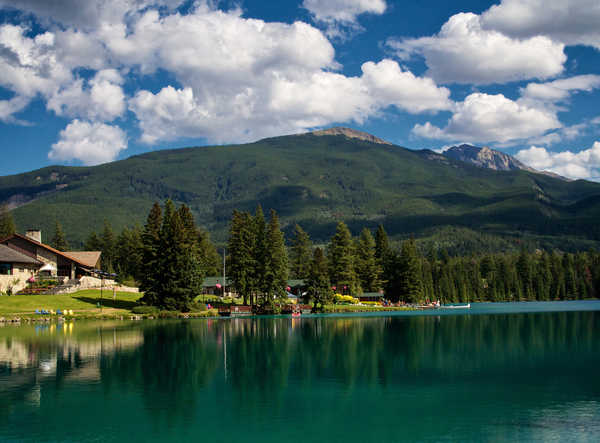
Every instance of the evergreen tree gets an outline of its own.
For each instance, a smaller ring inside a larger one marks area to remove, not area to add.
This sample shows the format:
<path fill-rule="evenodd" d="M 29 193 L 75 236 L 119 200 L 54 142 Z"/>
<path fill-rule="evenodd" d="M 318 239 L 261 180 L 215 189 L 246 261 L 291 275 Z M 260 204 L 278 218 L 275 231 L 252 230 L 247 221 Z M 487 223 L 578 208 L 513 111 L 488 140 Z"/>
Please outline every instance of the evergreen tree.
<path fill-rule="evenodd" d="M 313 257 L 312 248 L 312 243 L 308 234 L 302 229 L 300 225 L 296 224 L 294 227 L 294 232 L 291 243 L 290 252 L 291 276 L 297 279 L 307 279 L 310 271 L 311 261 Z"/>
<path fill-rule="evenodd" d="M 195 228 L 194 224 L 188 225 L 186 220 L 182 220 L 181 215 L 185 210 L 175 210 L 173 202 L 169 199 L 165 205 L 163 223 L 160 234 L 161 253 L 159 257 L 159 268 L 162 272 L 162 278 L 158 295 L 158 305 L 166 309 L 186 312 L 190 310 L 194 299 L 200 292 L 202 288 L 203 276 L 197 248 L 197 240 L 195 235 L 190 235 L 191 230 Z"/>
<path fill-rule="evenodd" d="M 402 299 L 409 303 L 417 303 L 422 301 L 422 297 L 423 287 L 422 289 L 420 262 L 414 239 L 411 239 L 403 242 L 401 250 L 400 263 L 401 274 L 400 287 L 400 292 Z"/>
<path fill-rule="evenodd" d="M 335 235 L 331 239 L 328 249 L 328 256 L 330 280 L 334 286 L 336 286 L 337 291 L 352 295 L 360 292 L 360 287 L 356 273 L 355 266 L 355 256 L 354 245 L 351 234 L 347 226 L 343 222 L 339 222 L 337 226 Z"/>
<path fill-rule="evenodd" d="M 132 228 L 124 228 L 117 238 L 116 245 L 116 260 L 115 269 L 119 275 L 118 279 L 122 282 L 128 278 L 132 278 L 138 281 L 144 271 L 142 263 L 143 259 L 142 231 L 138 224 Z"/>
<path fill-rule="evenodd" d="M 228 249 L 229 253 L 228 274 L 232 281 L 237 293 L 243 297 L 244 304 L 247 305 L 255 285 L 253 281 L 255 271 L 254 251 L 255 237 L 254 220 L 250 214 L 246 213 L 242 213 L 234 210 L 229 233 Z"/>
<path fill-rule="evenodd" d="M 254 227 L 254 241 L 253 254 L 254 262 L 252 283 L 253 285 L 253 299 L 251 300 L 251 304 L 257 304 L 259 294 L 265 294 L 268 290 L 268 282 L 265 281 L 267 261 L 268 248 L 267 243 L 267 226 L 261 204 L 259 204 L 256 209 L 253 221 Z"/>
<path fill-rule="evenodd" d="M 107 272 L 114 272 L 114 267 L 116 255 L 116 239 L 110 223 L 105 219 L 103 230 L 100 236 L 102 255 L 101 257 L 102 269 Z"/>
<path fill-rule="evenodd" d="M 333 294 L 328 274 L 328 264 L 321 248 L 316 248 L 314 251 L 310 266 L 309 274 L 307 280 L 307 293 L 308 303 L 312 302 L 315 310 L 323 306 L 332 302 L 333 298 Z"/>
<path fill-rule="evenodd" d="M 143 299 L 144 303 L 151 305 L 157 305 L 159 300 L 160 288 L 160 283 L 162 279 L 159 259 L 161 252 L 160 237 L 160 233 L 163 221 L 161 208 L 157 201 L 155 202 L 149 213 L 141 238 L 142 246 L 142 264 L 143 268 L 140 273 L 140 288 L 144 293 Z"/>
<path fill-rule="evenodd" d="M 215 246 L 211 241 L 209 232 L 199 228 L 198 233 L 198 245 L 200 258 L 205 275 L 210 276 L 221 276 L 223 271 L 223 259 L 219 254 Z"/>
<path fill-rule="evenodd" d="M 262 279 L 264 283 L 263 304 L 272 304 L 276 298 L 281 299 L 286 299 L 286 287 L 288 275 L 288 261 L 283 232 L 281 231 L 278 217 L 275 211 L 271 210 L 266 240 L 266 257 L 264 269 L 265 274 Z"/>
<path fill-rule="evenodd" d="M 0 205 L 0 240 L 10 236 L 16 233 L 16 227 L 11 213 L 6 205 Z"/>
<path fill-rule="evenodd" d="M 91 232 L 84 243 L 84 249 L 88 251 L 102 251 L 102 243 L 96 232 Z"/>
<path fill-rule="evenodd" d="M 51 240 L 50 245 L 54 248 L 60 251 L 66 251 L 70 248 L 64 234 L 62 227 L 58 221 L 55 221 L 55 229 L 54 234 Z"/>
<path fill-rule="evenodd" d="M 377 229 L 375 237 L 375 256 L 381 269 L 383 268 L 386 255 L 390 252 L 390 249 L 388 236 L 382 224 L 380 224 Z"/>
<path fill-rule="evenodd" d="M 381 288 L 381 284 L 380 279 L 382 271 L 375 254 L 376 250 L 376 244 L 370 231 L 364 227 L 359 237 L 356 249 L 356 267 L 358 276 L 362 290 L 366 292 L 378 292 Z"/>

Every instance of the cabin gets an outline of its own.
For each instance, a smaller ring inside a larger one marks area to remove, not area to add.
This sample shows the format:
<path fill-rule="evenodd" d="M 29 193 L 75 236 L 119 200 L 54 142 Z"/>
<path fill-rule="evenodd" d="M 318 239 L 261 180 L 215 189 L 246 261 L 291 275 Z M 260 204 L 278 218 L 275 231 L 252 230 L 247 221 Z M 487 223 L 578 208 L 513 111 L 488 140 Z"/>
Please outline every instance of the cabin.
<path fill-rule="evenodd" d="M 0 241 L 0 292 L 16 292 L 24 288 L 27 284 L 27 280 L 31 278 L 54 278 L 65 281 L 86 275 L 90 275 L 99 267 L 101 251 L 71 251 L 63 252 L 42 243 L 42 234 L 40 230 L 28 230 L 26 235 L 14 234 Z"/>

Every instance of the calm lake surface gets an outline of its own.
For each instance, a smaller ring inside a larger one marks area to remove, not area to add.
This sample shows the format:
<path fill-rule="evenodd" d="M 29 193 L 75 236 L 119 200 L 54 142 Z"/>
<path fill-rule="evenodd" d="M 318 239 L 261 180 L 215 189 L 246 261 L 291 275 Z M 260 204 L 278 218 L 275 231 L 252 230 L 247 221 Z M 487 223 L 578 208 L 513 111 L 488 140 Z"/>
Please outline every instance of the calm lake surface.
<path fill-rule="evenodd" d="M 314 316 L 298 319 L 280 318 L 123 322 L 79 322 L 60 325 L 0 326 L 0 441 L 124 441 L 289 442 L 500 441 L 598 441 L 600 425 L 600 302 L 477 304 L 468 312 L 429 312 L 424 315 L 397 313 L 385 315 Z"/>

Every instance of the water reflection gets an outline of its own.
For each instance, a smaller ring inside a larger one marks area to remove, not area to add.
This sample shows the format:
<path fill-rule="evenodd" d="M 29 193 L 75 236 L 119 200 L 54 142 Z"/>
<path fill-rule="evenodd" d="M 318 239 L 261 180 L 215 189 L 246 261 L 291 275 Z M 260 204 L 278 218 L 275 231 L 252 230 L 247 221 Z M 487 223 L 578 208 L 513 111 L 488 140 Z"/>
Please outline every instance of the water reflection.
<path fill-rule="evenodd" d="M 107 407 L 141 404 L 144 418 L 154 424 L 163 419 L 171 426 L 194 423 L 211 414 L 251 424 L 264 422 L 265 415 L 310 420 L 335 420 L 340 409 L 358 416 L 357 401 L 378 414 L 383 421 L 397 418 L 399 412 L 411 420 L 441 413 L 439 407 L 453 405 L 452 414 L 477 415 L 490 426 L 488 437 L 505 436 L 506 424 L 492 412 L 470 410 L 473 404 L 506 408 L 511 414 L 507 421 L 522 420 L 530 425 L 543 422 L 549 413 L 571 405 L 585 405 L 589 417 L 599 417 L 600 382 L 591 374 L 600 362 L 600 313 L 592 311 L 504 315 L 404 317 L 231 319 L 202 321 L 86 323 L 0 328 L 0 405 L 0 423 L 18 424 L 23 408 L 48 407 L 46 414 L 59 422 L 63 420 L 61 412 L 51 410 L 62 395 L 102 395 Z M 319 418 L 311 415 L 316 406 L 326 411 Z M 444 416 L 437 421 L 443 427 Z M 392 410 L 386 402 L 395 403 Z"/>

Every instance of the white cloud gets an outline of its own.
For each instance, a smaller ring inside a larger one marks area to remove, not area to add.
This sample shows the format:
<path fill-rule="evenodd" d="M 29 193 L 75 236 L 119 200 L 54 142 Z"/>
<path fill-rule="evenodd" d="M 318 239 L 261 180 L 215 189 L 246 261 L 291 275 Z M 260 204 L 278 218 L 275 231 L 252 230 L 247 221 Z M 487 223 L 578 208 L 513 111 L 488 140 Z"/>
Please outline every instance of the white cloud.
<path fill-rule="evenodd" d="M 590 92 L 600 87 L 600 75 L 596 75 L 590 74 L 555 80 L 551 82 L 541 83 L 530 83 L 520 90 L 521 96 L 519 102 L 531 106 L 540 107 L 544 107 L 548 109 L 562 110 L 562 108 L 555 106 L 555 103 L 564 102 L 568 100 L 572 94 L 582 91 Z"/>
<path fill-rule="evenodd" d="M 304 0 L 302 6 L 309 11 L 317 21 L 328 22 L 335 22 L 352 23 L 356 22 L 359 15 L 366 13 L 376 14 L 381 15 L 386 11 L 387 5 L 385 0 Z"/>
<path fill-rule="evenodd" d="M 24 125 L 28 125 L 31 123 L 15 118 L 14 115 L 22 111 L 29 103 L 29 98 L 21 96 L 16 96 L 8 100 L 0 100 L 0 121 L 6 123 Z"/>
<path fill-rule="evenodd" d="M 584 179 L 600 181 L 600 142 L 596 141 L 591 148 L 577 152 L 568 151 L 556 152 L 549 151 L 542 147 L 530 146 L 532 147 L 520 151 L 514 156 L 519 160 L 525 164 L 539 170 L 547 170 L 566 177 L 576 179 Z"/>
<path fill-rule="evenodd" d="M 544 35 L 568 45 L 589 45 L 600 49 L 600 3 L 596 0 L 502 0 L 499 5 L 494 5 L 482 15 L 482 23 L 485 28 L 497 30 L 505 34 L 518 38 L 526 38 L 540 35 Z"/>
<path fill-rule="evenodd" d="M 53 144 L 48 156 L 51 160 L 64 161 L 79 160 L 85 165 L 95 165 L 115 160 L 119 153 L 123 150 L 127 148 L 127 138 L 125 133 L 119 127 L 107 125 L 102 123 L 92 123 L 74 119 L 66 128 L 60 132 L 60 137 L 59 141 Z"/>
<path fill-rule="evenodd" d="M 49 95 L 60 87 L 60 85 L 70 81 L 72 77 L 70 69 L 66 68 L 57 58 L 54 49 L 54 34 L 47 32 L 38 35 L 32 38 L 26 36 L 27 28 L 8 24 L 0 26 L 0 73 L 0 85 L 22 96 L 33 97 L 40 93 L 45 95 Z"/>
<path fill-rule="evenodd" d="M 540 136 L 549 130 L 562 127 L 555 114 L 544 110 L 527 106 L 511 100 L 501 94 L 491 95 L 480 93 L 473 93 L 466 97 L 464 101 L 457 104 L 453 115 L 444 128 L 437 127 L 428 122 L 423 125 L 417 124 L 413 129 L 413 133 L 421 137 L 445 140 L 463 140 L 469 142 L 506 142 Z"/>
<path fill-rule="evenodd" d="M 348 77 L 336 73 L 319 70 L 300 78 L 273 71 L 265 83 L 239 90 L 232 89 L 230 97 L 222 93 L 219 100 L 206 100 L 206 95 L 197 95 L 194 88 L 176 89 L 172 87 L 166 87 L 156 94 L 141 90 L 130 102 L 130 108 L 138 117 L 143 132 L 142 141 L 150 144 L 160 140 L 172 140 L 179 136 L 190 137 L 206 137 L 214 141 L 222 142 L 250 140 L 269 135 L 298 132 L 315 127 L 343 121 L 361 122 L 390 105 L 412 113 L 431 112 L 452 108 L 453 104 L 449 99 L 450 90 L 437 87 L 431 79 L 417 77 L 406 71 L 402 71 L 395 61 L 384 60 L 376 64 L 371 62 L 363 64 L 361 77 Z"/>
<path fill-rule="evenodd" d="M 124 81 L 118 71 L 111 69 L 97 71 L 94 77 L 87 82 L 87 87 L 84 87 L 84 81 L 79 79 L 52 95 L 47 102 L 47 108 L 54 111 L 58 115 L 62 115 L 74 117 L 83 117 L 90 120 L 111 121 L 122 115 L 126 108 L 125 95 L 121 86 Z"/>
<path fill-rule="evenodd" d="M 521 39 L 510 38 L 497 31 L 482 29 L 480 16 L 470 13 L 460 13 L 450 17 L 436 36 L 413 39 L 393 40 L 388 41 L 388 45 L 397 51 L 398 55 L 405 59 L 416 53 L 424 56 L 428 69 L 427 74 L 439 83 L 464 83 L 483 84 L 502 83 L 533 78 L 545 79 L 560 74 L 567 58 L 563 51 L 564 45 L 544 36 L 537 36 Z"/>

